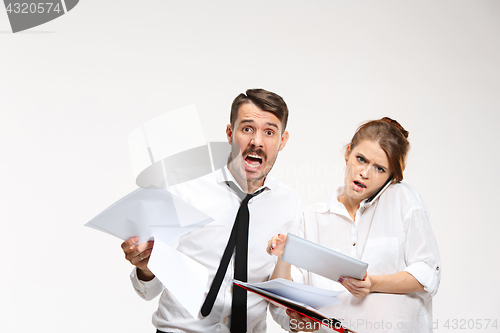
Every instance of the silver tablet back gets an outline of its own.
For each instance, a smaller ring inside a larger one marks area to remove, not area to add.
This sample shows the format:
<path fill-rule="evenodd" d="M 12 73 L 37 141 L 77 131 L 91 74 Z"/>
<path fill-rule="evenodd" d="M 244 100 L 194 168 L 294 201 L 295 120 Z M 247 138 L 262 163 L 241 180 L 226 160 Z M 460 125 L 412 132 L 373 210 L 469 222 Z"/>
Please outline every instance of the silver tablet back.
<path fill-rule="evenodd" d="M 368 264 L 302 238 L 289 233 L 285 244 L 285 248 L 282 259 L 291 264 L 330 279 L 336 281 L 342 276 L 347 277 L 351 277 L 362 280 L 364 278 Z"/>

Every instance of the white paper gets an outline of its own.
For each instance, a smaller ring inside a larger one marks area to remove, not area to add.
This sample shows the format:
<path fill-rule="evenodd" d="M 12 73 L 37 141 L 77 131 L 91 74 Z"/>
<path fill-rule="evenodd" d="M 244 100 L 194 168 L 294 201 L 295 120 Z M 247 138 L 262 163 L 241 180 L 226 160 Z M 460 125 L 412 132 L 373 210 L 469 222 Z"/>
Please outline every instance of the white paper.
<path fill-rule="evenodd" d="M 153 250 L 148 263 L 148 267 L 169 291 L 184 307 L 194 318 L 197 318 L 204 298 L 204 294 L 208 280 L 208 271 L 206 267 L 155 238 L 155 242 Z"/>
<path fill-rule="evenodd" d="M 135 236 L 139 237 L 139 245 L 149 240 L 154 236 L 163 242 L 168 243 L 193 230 L 213 221 L 211 217 L 193 207 L 180 198 L 166 190 L 158 189 L 149 189 L 139 188 L 116 202 L 99 214 L 85 225 L 92 228 L 108 233 L 124 240 L 128 239 Z M 177 209 L 182 209 L 182 224 L 177 213 Z"/>
<path fill-rule="evenodd" d="M 334 305 L 339 303 L 338 295 L 339 295 L 344 291 L 336 291 L 324 289 L 302 284 L 288 280 L 282 279 L 280 278 L 252 285 L 259 288 L 301 303 L 306 304 L 316 309 Z"/>
<path fill-rule="evenodd" d="M 205 267 L 181 253 L 166 245 L 193 230 L 213 221 L 211 217 L 193 207 L 180 198 L 166 190 L 139 188 L 116 202 L 94 218 L 85 225 L 125 240 L 135 236 L 139 237 L 138 245 L 154 238 L 155 243 L 148 263 L 148 267 L 162 283 L 186 309 L 195 319 L 200 309 L 208 279 L 208 271 Z M 178 209 L 182 209 L 182 224 L 179 218 Z"/>

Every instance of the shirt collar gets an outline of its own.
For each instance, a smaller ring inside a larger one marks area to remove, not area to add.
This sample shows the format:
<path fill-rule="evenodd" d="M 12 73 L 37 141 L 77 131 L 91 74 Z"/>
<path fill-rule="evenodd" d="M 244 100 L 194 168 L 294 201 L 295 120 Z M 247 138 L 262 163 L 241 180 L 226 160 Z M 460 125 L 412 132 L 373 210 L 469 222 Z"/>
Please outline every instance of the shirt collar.
<path fill-rule="evenodd" d="M 334 214 L 345 215 L 346 211 L 345 207 L 338 199 L 340 195 L 344 190 L 344 186 L 340 186 L 331 197 L 329 201 L 325 206 L 321 207 L 316 210 L 317 213 L 325 213 L 329 211 Z M 370 202 L 366 201 L 369 199 L 364 199 L 360 204 L 359 209 L 365 209 L 374 203 L 374 201 Z M 379 199 L 377 198 L 375 201 Z"/>
<path fill-rule="evenodd" d="M 219 169 L 216 171 L 217 183 L 224 183 L 228 181 L 232 182 L 243 192 L 244 192 L 229 170 L 226 164 L 224 167 Z M 268 174 L 265 179 L 263 185 L 256 190 L 258 190 L 264 188 L 267 190 L 271 190 L 276 187 L 277 183 L 278 183 L 277 179 L 273 177 Z"/>

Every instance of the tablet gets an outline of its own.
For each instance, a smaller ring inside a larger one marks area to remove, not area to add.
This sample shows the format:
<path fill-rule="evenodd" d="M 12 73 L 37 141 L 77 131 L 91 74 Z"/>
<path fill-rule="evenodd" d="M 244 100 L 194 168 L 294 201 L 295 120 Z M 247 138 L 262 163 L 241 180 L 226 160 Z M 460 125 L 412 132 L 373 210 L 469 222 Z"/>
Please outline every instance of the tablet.
<path fill-rule="evenodd" d="M 368 265 L 367 263 L 361 261 L 302 238 L 289 233 L 285 244 L 285 248 L 282 257 L 283 260 L 291 264 L 330 279 L 336 281 L 341 277 L 352 277 L 361 280 L 364 278 Z"/>

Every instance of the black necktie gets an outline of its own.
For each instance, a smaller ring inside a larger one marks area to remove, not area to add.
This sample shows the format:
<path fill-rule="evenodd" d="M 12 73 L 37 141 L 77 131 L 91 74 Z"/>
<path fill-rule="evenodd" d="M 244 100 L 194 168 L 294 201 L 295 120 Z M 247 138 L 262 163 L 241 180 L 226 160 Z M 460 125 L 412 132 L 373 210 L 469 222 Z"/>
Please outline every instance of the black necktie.
<path fill-rule="evenodd" d="M 251 198 L 261 193 L 264 189 L 259 190 L 253 194 L 245 194 L 233 183 L 227 183 L 237 193 L 240 198 L 243 198 L 235 219 L 231 233 L 219 266 L 205 301 L 201 309 L 201 314 L 206 317 L 211 311 L 224 277 L 234 249 L 236 246 L 235 255 L 234 278 L 247 283 L 248 259 L 248 242 L 249 216 L 248 203 Z M 247 315 L 246 311 L 247 305 L 247 297 L 246 290 L 242 288 L 233 288 L 231 320 L 231 333 L 241 333 L 246 332 L 247 320 Z"/>

